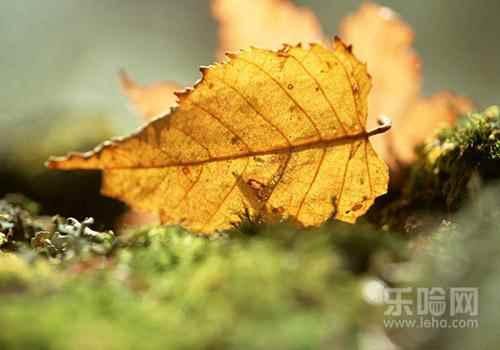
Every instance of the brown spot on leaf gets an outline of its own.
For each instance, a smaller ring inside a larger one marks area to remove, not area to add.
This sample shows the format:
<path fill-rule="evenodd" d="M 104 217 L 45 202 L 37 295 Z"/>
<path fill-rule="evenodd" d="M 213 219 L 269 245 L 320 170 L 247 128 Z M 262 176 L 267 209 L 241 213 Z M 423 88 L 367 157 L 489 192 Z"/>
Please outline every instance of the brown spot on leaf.
<path fill-rule="evenodd" d="M 356 211 L 362 208 L 364 206 L 360 203 L 355 204 L 352 208 L 352 211 Z"/>
<path fill-rule="evenodd" d="M 283 207 L 273 207 L 271 210 L 273 214 L 278 215 L 279 215 L 283 214 L 285 210 L 284 209 Z"/>

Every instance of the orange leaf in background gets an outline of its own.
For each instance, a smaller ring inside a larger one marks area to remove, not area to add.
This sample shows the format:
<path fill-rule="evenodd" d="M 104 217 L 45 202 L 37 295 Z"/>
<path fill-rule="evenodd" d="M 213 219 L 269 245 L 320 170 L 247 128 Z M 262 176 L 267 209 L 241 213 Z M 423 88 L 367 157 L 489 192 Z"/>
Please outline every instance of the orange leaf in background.
<path fill-rule="evenodd" d="M 373 91 L 369 98 L 369 112 L 371 117 L 367 125 L 373 125 L 377 116 L 385 115 L 391 118 L 394 127 L 385 137 L 374 140 L 374 147 L 381 156 L 395 170 L 402 163 L 409 163 L 415 159 L 414 148 L 435 132 L 437 128 L 451 125 L 460 115 L 470 111 L 474 105 L 468 99 L 446 92 L 442 92 L 429 98 L 420 97 L 421 83 L 420 61 L 411 47 L 414 35 L 410 27 L 388 8 L 369 3 L 363 5 L 356 13 L 344 19 L 341 25 L 342 38 L 353 45 L 354 53 L 368 63 L 368 69 L 374 80 Z"/>
<path fill-rule="evenodd" d="M 251 216 L 270 221 L 286 217 L 303 226 L 319 225 L 333 215 L 341 221 L 353 222 L 367 211 L 377 197 L 387 192 L 388 168 L 372 149 L 369 137 L 387 130 L 388 125 L 366 132 L 367 100 L 371 82 L 365 68 L 339 40 L 334 51 L 315 44 L 308 48 L 287 46 L 278 52 L 260 49 L 253 49 L 230 55 L 230 60 L 202 70 L 203 78 L 194 88 L 178 94 L 179 106 L 168 115 L 154 120 L 137 133 L 122 139 L 105 143 L 92 152 L 71 154 L 66 157 L 50 159 L 47 166 L 57 169 L 100 169 L 104 171 L 102 190 L 104 194 L 123 200 L 135 210 L 158 213 L 162 222 L 168 224 L 180 224 L 194 231 L 209 233 L 230 227 L 246 209 Z"/>
<path fill-rule="evenodd" d="M 421 99 L 414 102 L 411 106 L 404 114 L 404 119 L 400 123 L 407 123 L 408 127 L 400 127 L 398 133 L 398 137 L 392 137 L 388 146 L 398 150 L 399 160 L 408 162 L 414 159 L 414 145 L 420 144 L 425 138 L 432 136 L 435 128 L 445 127 L 452 124 L 456 120 L 457 116 L 463 115 L 472 110 L 473 105 L 469 99 L 451 94 L 452 93 L 442 92 L 429 98 Z M 439 115 L 439 120 L 432 121 L 432 123 L 427 121 L 436 115 Z M 390 154 L 390 148 L 386 150 Z M 375 143 L 378 140 L 374 139 Z"/>
<path fill-rule="evenodd" d="M 401 163 L 411 162 L 414 158 L 414 147 L 425 139 L 438 127 L 446 123 L 451 123 L 462 113 L 469 111 L 473 103 L 449 93 L 441 93 L 429 99 L 420 98 L 421 76 L 419 59 L 411 47 L 414 35 L 410 27 L 389 9 L 375 4 L 366 3 L 357 12 L 342 21 L 341 28 L 342 38 L 353 46 L 355 54 L 368 64 L 368 70 L 373 79 L 373 90 L 369 98 L 369 111 L 368 126 L 374 126 L 380 116 L 388 116 L 393 122 L 393 128 L 386 137 L 374 139 L 374 146 L 378 154 L 388 162 L 393 171 L 397 171 Z M 323 42 L 329 46 L 329 40 L 321 33 L 319 21 L 308 9 L 295 6 L 286 0 L 261 0 L 257 1 L 235 0 L 212 0 L 213 11 L 219 22 L 219 54 L 253 45 L 266 48 L 274 48 L 284 42 Z M 460 103 L 465 108 L 458 110 L 452 107 Z"/>
<path fill-rule="evenodd" d="M 367 62 L 369 73 L 373 77 L 375 86 L 369 98 L 369 112 L 374 115 L 387 115 L 393 117 L 400 114 L 417 99 L 421 88 L 421 82 L 420 61 L 416 54 L 411 47 L 414 35 L 410 27 L 404 22 L 390 9 L 373 4 L 364 4 L 356 13 L 345 18 L 341 23 L 340 30 L 342 38 L 353 45 L 353 49 L 356 55 Z"/>
<path fill-rule="evenodd" d="M 270 49 L 280 49 L 284 43 L 295 44 L 299 43 L 322 42 L 323 36 L 319 23 L 313 13 L 305 8 L 295 6 L 287 1 L 279 0 L 212 0 L 212 11 L 219 23 L 219 48 L 216 57 L 223 58 L 226 52 L 235 52 L 243 48 L 254 46 Z"/>
<path fill-rule="evenodd" d="M 173 92 L 180 90 L 179 86 L 177 84 L 169 82 L 159 82 L 150 84 L 146 86 L 142 86 L 131 80 L 125 71 L 120 71 L 120 81 L 124 94 L 126 95 L 133 106 L 147 121 L 153 118 L 169 112 L 171 108 L 175 106 L 177 102 L 177 98 Z"/>

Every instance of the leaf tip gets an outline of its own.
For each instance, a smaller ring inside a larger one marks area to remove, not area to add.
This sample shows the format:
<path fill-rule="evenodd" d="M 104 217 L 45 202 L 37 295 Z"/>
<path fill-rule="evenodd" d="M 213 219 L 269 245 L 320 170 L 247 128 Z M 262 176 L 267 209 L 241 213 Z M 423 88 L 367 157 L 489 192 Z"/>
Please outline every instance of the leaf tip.
<path fill-rule="evenodd" d="M 118 75 L 121 87 L 126 91 L 131 89 L 135 87 L 136 85 L 134 81 L 132 80 L 124 68 L 123 70 L 123 68 L 119 70 Z"/>
<path fill-rule="evenodd" d="M 45 160 L 44 166 L 49 169 L 56 170 L 58 170 L 65 169 L 64 162 L 70 158 L 66 157 L 61 157 L 51 156 L 46 162 Z"/>
<path fill-rule="evenodd" d="M 44 162 L 44 167 L 48 168 L 49 169 L 57 169 L 57 165 L 56 167 L 57 162 L 54 159 L 54 157 L 50 157 L 49 159 Z"/>

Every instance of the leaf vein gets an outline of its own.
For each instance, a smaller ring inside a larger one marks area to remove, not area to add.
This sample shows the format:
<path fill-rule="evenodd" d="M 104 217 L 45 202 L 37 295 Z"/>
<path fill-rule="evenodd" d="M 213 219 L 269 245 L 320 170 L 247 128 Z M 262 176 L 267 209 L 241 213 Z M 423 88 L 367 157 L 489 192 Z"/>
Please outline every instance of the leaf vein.
<path fill-rule="evenodd" d="M 347 71 L 347 69 L 344 64 L 339 58 L 334 55 L 332 57 L 340 64 L 341 68 L 342 68 L 347 80 L 351 83 L 350 76 L 350 75 Z M 351 85 L 350 91 L 352 92 L 354 110 L 357 112 L 358 110 L 352 87 Z M 359 125 L 360 128 L 364 128 L 363 123 L 360 118 L 358 114 L 356 113 L 357 118 Z M 319 54 L 318 54 L 312 50 L 313 54 L 317 56 L 320 61 L 320 62 L 325 63 L 325 61 L 321 58 Z"/>
<path fill-rule="evenodd" d="M 251 148 L 248 145 L 232 128 L 224 122 L 212 112 L 198 104 L 192 101 L 191 100 L 192 105 L 203 111 L 208 115 L 212 117 L 213 119 L 217 121 L 227 130 L 231 133 L 238 139 L 239 139 L 242 144 L 247 148 L 248 152 L 252 152 Z"/>
<path fill-rule="evenodd" d="M 248 158 L 244 168 L 240 174 L 236 178 L 233 184 L 228 192 L 220 202 L 213 213 L 209 217 L 205 223 L 202 229 L 203 232 L 205 228 L 207 226 L 208 226 L 215 216 L 219 211 L 220 210 L 227 199 L 237 186 L 238 182 L 242 177 L 246 170 L 250 162 L 250 158 Z"/>
<path fill-rule="evenodd" d="M 326 153 L 326 147 L 323 149 L 321 157 L 319 161 L 312 179 L 301 201 L 296 214 L 296 217 L 298 220 L 300 212 L 301 211 L 306 200 L 313 186 L 316 181 L 317 177 L 324 162 L 325 157 Z"/>
<path fill-rule="evenodd" d="M 321 140 L 323 139 L 321 134 L 316 124 L 311 117 L 306 111 L 290 94 L 282 84 L 267 71 L 258 64 L 252 61 L 240 57 L 239 59 L 249 64 L 254 66 L 264 73 L 264 75 L 268 77 L 268 78 L 279 86 L 279 87 L 288 97 L 299 109 L 310 122 L 317 134 L 319 139 Z"/>
<path fill-rule="evenodd" d="M 319 82 L 310 72 L 305 66 L 301 60 L 300 60 L 296 57 L 290 54 L 290 57 L 294 58 L 296 61 L 302 68 L 306 73 L 315 82 L 319 88 L 323 96 L 334 114 L 337 121 L 345 134 L 347 134 L 347 131 L 340 118 L 338 114 L 331 101 L 326 94 L 324 88 Z"/>
<path fill-rule="evenodd" d="M 237 93 L 255 112 L 267 123 L 272 127 L 281 135 L 288 145 L 291 145 L 291 143 L 287 136 L 286 136 L 280 128 L 270 121 L 270 119 L 265 116 L 244 96 L 242 92 L 241 92 L 234 86 L 227 82 L 223 79 L 217 77 L 216 79 Z"/>

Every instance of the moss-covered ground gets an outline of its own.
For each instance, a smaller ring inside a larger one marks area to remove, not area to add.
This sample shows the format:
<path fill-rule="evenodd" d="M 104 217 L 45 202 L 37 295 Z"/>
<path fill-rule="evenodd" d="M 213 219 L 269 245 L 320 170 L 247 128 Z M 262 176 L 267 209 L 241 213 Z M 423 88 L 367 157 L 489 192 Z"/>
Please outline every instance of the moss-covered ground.
<path fill-rule="evenodd" d="M 405 170 L 405 182 L 379 201 L 367 216 L 354 225 L 329 222 L 316 229 L 300 229 L 286 223 L 267 225 L 246 220 L 233 230 L 208 237 L 197 236 L 177 227 L 150 226 L 114 232 L 96 229 L 98 222 L 40 215 L 38 205 L 21 196 L 9 196 L 0 201 L 0 349 L 365 349 L 419 348 L 424 349 L 495 349 L 500 280 L 500 186 L 496 184 L 500 174 L 500 113 L 496 106 L 483 112 L 467 116 L 456 126 L 441 131 L 420 148 L 418 160 Z M 381 303 L 379 291 L 384 287 L 433 286 L 480 287 L 479 329 L 408 329 L 392 330 L 383 328 L 385 306 Z"/>

